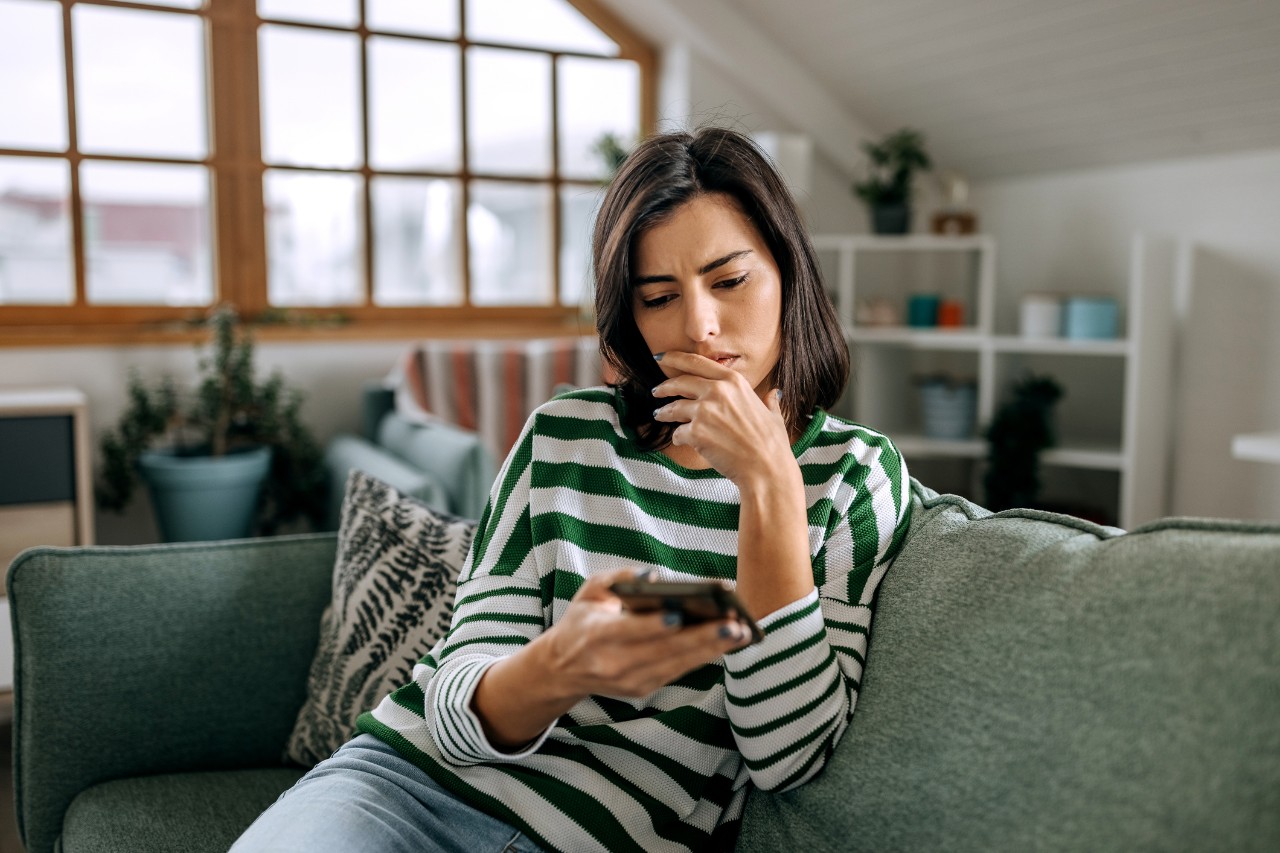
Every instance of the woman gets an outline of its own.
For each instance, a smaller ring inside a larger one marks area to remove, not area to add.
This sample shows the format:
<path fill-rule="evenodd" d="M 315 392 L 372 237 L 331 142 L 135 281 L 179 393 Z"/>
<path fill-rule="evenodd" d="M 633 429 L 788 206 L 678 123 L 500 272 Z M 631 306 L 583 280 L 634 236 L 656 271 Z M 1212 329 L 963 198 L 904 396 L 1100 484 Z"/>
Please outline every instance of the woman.
<path fill-rule="evenodd" d="M 619 377 L 616 386 L 561 395 L 535 411 L 499 475 L 463 573 L 453 625 L 404 686 L 359 720 L 361 735 L 309 774 L 246 834 L 239 849 L 703 850 L 732 847 L 749 785 L 775 791 L 797 786 L 816 775 L 849 724 L 859 686 L 874 593 L 906 528 L 907 478 L 902 458 L 883 435 L 825 414 L 846 384 L 849 357 L 800 217 L 779 176 L 749 140 L 728 130 L 653 136 L 634 150 L 607 191 L 592 240 L 601 353 Z M 756 644 L 733 619 L 683 626 L 677 613 L 630 613 L 608 588 L 641 572 L 664 580 L 726 579 L 767 635 Z M 278 831 L 296 846 L 271 846 Z M 299 842 L 299 824 L 318 827 Z"/>

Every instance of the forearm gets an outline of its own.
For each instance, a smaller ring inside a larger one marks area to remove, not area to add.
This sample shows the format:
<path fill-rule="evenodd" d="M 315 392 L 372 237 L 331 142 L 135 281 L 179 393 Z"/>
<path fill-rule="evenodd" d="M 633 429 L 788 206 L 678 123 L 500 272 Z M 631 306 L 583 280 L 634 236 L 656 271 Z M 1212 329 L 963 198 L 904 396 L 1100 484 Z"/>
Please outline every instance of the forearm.
<path fill-rule="evenodd" d="M 762 472 L 760 476 L 739 484 L 741 503 L 739 522 L 737 592 L 752 615 L 759 619 L 807 595 L 814 587 L 809 544 L 806 502 L 801 472 L 792 459 L 789 465 L 780 465 L 777 473 L 770 474 Z"/>
<path fill-rule="evenodd" d="M 498 661 L 488 668 L 477 686 L 472 698 L 471 708 L 480 719 L 486 736 L 495 747 L 514 752 L 536 738 L 549 726 L 583 698 L 567 688 L 548 661 L 547 646 L 543 635 L 514 654 Z"/>

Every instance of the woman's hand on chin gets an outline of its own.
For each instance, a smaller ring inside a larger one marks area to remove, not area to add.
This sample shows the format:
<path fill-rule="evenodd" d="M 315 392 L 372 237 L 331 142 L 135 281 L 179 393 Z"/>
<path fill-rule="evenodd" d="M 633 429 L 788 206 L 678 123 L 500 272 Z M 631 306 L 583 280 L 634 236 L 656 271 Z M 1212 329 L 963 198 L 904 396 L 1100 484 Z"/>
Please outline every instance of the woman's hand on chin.
<path fill-rule="evenodd" d="M 672 435 L 672 445 L 691 447 L 719 472 L 742 488 L 757 480 L 768 484 L 795 463 L 789 435 L 776 389 L 769 389 L 762 400 L 742 373 L 701 355 L 672 351 L 664 354 L 659 364 L 668 378 L 653 389 L 654 397 L 676 399 L 655 410 L 655 421 L 678 424 Z"/>

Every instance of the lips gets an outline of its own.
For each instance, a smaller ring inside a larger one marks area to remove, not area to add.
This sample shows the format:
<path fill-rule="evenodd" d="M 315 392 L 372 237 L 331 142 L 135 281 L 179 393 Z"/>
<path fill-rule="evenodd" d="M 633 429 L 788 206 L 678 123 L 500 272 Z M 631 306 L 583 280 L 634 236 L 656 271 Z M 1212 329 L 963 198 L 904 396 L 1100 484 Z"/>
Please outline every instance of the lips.
<path fill-rule="evenodd" d="M 740 358 L 738 354 L 726 352 L 713 352 L 711 353 L 697 353 L 704 357 L 713 360 L 722 365 L 728 365 Z"/>

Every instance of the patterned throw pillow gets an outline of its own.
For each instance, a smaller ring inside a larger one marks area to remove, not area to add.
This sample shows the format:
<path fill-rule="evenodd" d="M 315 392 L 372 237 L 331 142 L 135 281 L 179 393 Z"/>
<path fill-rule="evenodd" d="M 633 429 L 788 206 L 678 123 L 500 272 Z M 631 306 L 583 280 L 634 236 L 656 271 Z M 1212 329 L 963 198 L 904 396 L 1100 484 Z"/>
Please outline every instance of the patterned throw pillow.
<path fill-rule="evenodd" d="M 286 747 L 287 758 L 308 767 L 329 756 L 353 735 L 356 718 L 410 678 L 414 666 L 450 626 L 457 579 L 474 536 L 475 523 L 433 509 L 356 469 L 348 477 L 342 511 L 330 606 L 322 614 L 318 647 L 309 673 L 306 698 Z"/>

